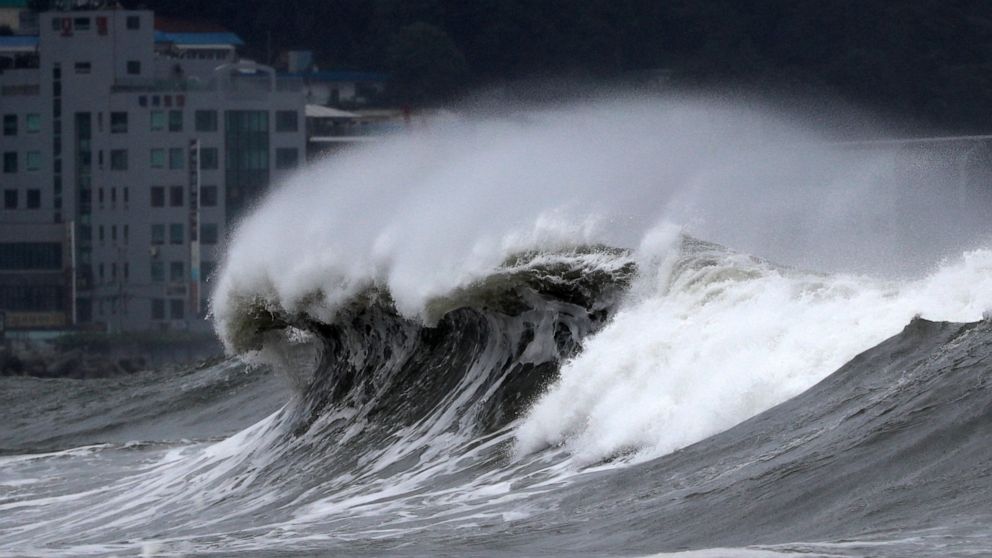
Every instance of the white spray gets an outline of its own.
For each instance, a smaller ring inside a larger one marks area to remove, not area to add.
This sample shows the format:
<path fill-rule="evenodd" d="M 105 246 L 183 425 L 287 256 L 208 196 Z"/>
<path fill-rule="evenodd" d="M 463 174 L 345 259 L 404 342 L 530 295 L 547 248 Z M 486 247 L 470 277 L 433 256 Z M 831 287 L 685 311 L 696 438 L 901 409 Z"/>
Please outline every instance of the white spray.
<path fill-rule="evenodd" d="M 594 461 L 624 451 L 650 457 L 685 445 L 729 426 L 805 389 L 856 354 L 898 331 L 917 312 L 933 318 L 976 319 L 991 305 L 988 251 L 979 251 L 923 280 L 890 282 L 843 274 L 828 276 L 805 273 L 725 254 L 718 265 L 687 270 L 676 265 L 680 252 L 668 222 L 697 237 L 806 269 L 884 273 L 934 265 L 950 245 L 961 249 L 963 238 L 939 234 L 952 212 L 940 210 L 941 182 L 901 192 L 896 163 L 903 154 L 840 148 L 783 118 L 713 103 L 639 98 L 605 101 L 555 109 L 517 111 L 507 118 L 455 119 L 339 156 L 299 174 L 275 192 L 241 224 L 231 244 L 211 305 L 218 331 L 231 351 L 246 349 L 241 333 L 248 300 L 330 321 L 339 305 L 373 284 L 389 290 L 401 314 L 422 319 L 431 300 L 489 274 L 512 252 L 599 243 L 634 249 L 642 273 L 625 306 L 606 329 L 588 341 L 584 352 L 564 368 L 561 381 L 540 401 L 518 429 L 518 451 L 525 453 L 549 445 L 565 445 L 583 461 Z M 925 242 L 909 243 L 903 233 L 908 223 L 924 234 Z"/>

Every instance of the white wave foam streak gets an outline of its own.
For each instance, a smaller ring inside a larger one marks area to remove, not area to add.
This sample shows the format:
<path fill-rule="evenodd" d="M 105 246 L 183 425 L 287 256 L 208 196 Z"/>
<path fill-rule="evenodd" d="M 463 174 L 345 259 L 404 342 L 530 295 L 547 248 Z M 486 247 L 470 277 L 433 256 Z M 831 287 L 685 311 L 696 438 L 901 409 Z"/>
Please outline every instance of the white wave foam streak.
<path fill-rule="evenodd" d="M 653 265 L 658 274 L 645 274 L 632 292 L 637 293 L 607 327 L 587 342 L 583 352 L 563 367 L 560 379 L 533 407 L 516 432 L 516 450 L 521 455 L 549 446 L 564 446 L 581 465 L 631 453 L 635 461 L 660 456 L 724 430 L 807 389 L 856 355 L 898 332 L 916 313 L 930 319 L 963 321 L 980 320 L 983 311 L 992 307 L 992 250 L 979 250 L 919 281 L 900 283 L 875 281 L 861 277 L 816 275 L 778 268 L 740 256 L 714 253 L 676 254 Z"/>
<path fill-rule="evenodd" d="M 214 444 L 193 444 L 164 449 L 153 449 L 141 460 L 120 462 L 118 453 L 132 451 L 126 447 L 106 446 L 83 461 L 74 461 L 72 469 L 45 479 L 37 495 L 24 495 L 11 504 L 0 504 L 0 508 L 17 508 L 17 515 L 0 521 L 0 548 L 13 548 L 34 554 L 38 548 L 72 546 L 71 553 L 84 553 L 87 544 L 94 543 L 95 552 L 105 554 L 113 550 L 133 552 L 137 534 L 154 532 L 157 539 L 167 532 L 209 532 L 211 525 L 226 519 L 224 514 L 205 518 L 201 512 L 230 498 L 242 485 L 251 483 L 256 472 L 277 457 L 274 452 L 259 451 L 271 447 L 281 432 L 275 427 L 280 411 L 230 438 Z M 270 491 L 242 495 L 237 513 L 248 514 L 276 499 L 277 495 Z M 126 540 L 126 543 L 104 544 L 107 540 Z M 79 485 L 79 478 L 90 480 Z"/>

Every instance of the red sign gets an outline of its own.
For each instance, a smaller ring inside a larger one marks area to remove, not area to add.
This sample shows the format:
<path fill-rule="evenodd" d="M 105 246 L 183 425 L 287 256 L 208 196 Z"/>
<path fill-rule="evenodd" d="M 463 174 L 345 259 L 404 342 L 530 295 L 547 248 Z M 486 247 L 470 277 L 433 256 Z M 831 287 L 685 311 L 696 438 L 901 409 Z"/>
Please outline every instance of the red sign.
<path fill-rule="evenodd" d="M 108 35 L 108 22 L 107 17 L 102 16 L 96 18 L 97 27 L 99 35 Z"/>
<path fill-rule="evenodd" d="M 71 36 L 73 27 L 72 26 L 72 19 L 67 17 L 61 19 L 61 36 Z"/>

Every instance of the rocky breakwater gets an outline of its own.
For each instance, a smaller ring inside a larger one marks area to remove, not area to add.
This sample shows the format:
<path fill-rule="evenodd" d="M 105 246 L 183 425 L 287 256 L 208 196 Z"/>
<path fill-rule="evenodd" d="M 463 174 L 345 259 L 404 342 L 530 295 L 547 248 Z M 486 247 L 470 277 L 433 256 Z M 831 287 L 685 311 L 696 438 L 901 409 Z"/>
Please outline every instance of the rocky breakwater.
<path fill-rule="evenodd" d="M 0 347 L 0 375 L 7 376 L 59 377 L 84 379 L 89 378 L 103 378 L 131 374 L 147 368 L 146 360 L 140 356 L 117 357 L 104 354 L 86 352 L 82 349 L 61 350 L 46 350 L 39 348 L 24 348 Z"/>
<path fill-rule="evenodd" d="M 83 333 L 67 335 L 47 341 L 10 340 L 0 345 L 0 376 L 28 376 L 46 378 L 75 378 L 80 379 L 113 377 L 132 374 L 143 370 L 156 369 L 171 365 L 181 365 L 209 359 L 223 354 L 222 347 L 212 334 L 172 333 L 140 334 L 98 334 Z"/>

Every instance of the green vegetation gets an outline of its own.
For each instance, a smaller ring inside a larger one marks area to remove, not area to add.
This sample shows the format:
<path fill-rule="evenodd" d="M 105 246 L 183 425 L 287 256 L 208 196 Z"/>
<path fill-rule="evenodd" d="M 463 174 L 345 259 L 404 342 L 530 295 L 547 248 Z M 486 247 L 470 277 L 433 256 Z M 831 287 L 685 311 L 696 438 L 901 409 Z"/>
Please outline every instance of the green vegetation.
<path fill-rule="evenodd" d="M 642 71 L 668 69 L 677 84 L 696 86 L 737 86 L 822 95 L 910 118 L 924 125 L 947 130 L 987 130 L 992 96 L 992 13 L 986 0 L 338 0 L 145 0 L 140 3 L 168 15 L 207 19 L 231 28 L 246 40 L 254 58 L 271 61 L 282 48 L 314 49 L 319 67 L 393 71 L 392 99 L 417 105 L 435 104 L 470 88 L 529 78 L 568 76 L 611 79 Z"/>

